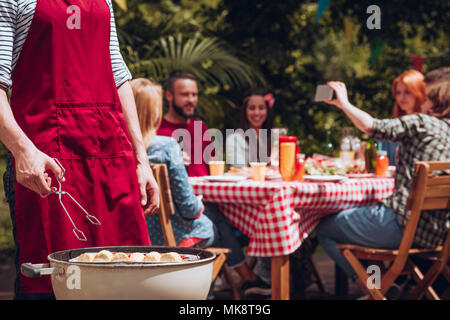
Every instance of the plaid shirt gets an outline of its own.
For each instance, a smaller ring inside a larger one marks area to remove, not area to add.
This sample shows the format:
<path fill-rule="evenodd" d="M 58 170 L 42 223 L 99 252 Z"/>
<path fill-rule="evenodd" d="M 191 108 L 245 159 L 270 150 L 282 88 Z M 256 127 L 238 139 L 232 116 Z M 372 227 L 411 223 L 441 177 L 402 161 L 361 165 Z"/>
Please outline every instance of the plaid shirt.
<path fill-rule="evenodd" d="M 385 205 L 393 209 L 396 214 L 399 225 L 404 229 L 409 218 L 410 212 L 406 207 L 409 191 L 417 161 L 448 161 L 450 157 L 450 119 L 441 119 L 423 114 L 411 114 L 399 118 L 374 121 L 371 136 L 376 139 L 399 142 L 396 158 L 395 190 L 391 197 L 384 201 Z M 433 211 L 424 211 L 421 215 L 414 240 L 415 245 L 425 248 L 435 247 L 442 242 L 450 225 L 450 212 L 440 213 Z"/>

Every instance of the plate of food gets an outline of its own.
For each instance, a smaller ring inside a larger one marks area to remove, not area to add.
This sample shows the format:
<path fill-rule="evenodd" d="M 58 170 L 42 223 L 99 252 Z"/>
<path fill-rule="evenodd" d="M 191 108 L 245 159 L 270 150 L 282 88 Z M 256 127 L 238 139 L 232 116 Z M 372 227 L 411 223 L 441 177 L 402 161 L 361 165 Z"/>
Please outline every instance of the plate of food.
<path fill-rule="evenodd" d="M 316 182 L 341 182 L 347 180 L 347 177 L 339 175 L 305 175 L 304 178 L 305 181 Z"/>
<path fill-rule="evenodd" d="M 221 176 L 208 176 L 202 177 L 205 179 L 211 182 L 237 182 L 242 181 L 247 179 L 249 177 L 238 175 L 225 175 Z"/>
<path fill-rule="evenodd" d="M 229 171 L 224 174 L 227 176 L 241 176 L 249 178 L 251 177 L 251 172 L 249 167 L 245 167 L 237 168 L 230 166 L 228 170 Z"/>
<path fill-rule="evenodd" d="M 270 181 L 271 180 L 281 180 L 282 178 L 281 174 L 273 173 L 271 174 L 267 174 L 265 175 L 265 179 Z"/>
<path fill-rule="evenodd" d="M 372 173 L 350 173 L 346 175 L 348 176 L 346 177 L 353 179 L 360 179 L 369 178 L 373 178 L 376 176 Z"/>
<path fill-rule="evenodd" d="M 346 161 L 339 158 L 329 158 L 325 159 L 315 158 L 307 158 L 304 165 L 305 167 L 305 171 L 307 175 L 334 175 L 345 176 L 349 174 L 360 174 L 367 173 L 365 170 L 364 161 L 360 159 L 355 160 L 351 161 Z"/>

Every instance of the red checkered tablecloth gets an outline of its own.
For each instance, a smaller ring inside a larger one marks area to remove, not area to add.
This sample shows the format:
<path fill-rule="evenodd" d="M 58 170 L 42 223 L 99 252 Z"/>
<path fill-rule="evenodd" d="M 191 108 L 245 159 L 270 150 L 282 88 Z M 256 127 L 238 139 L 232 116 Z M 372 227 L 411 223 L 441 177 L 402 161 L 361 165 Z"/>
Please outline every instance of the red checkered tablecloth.
<path fill-rule="evenodd" d="M 390 196 L 394 189 L 394 179 L 388 178 L 351 179 L 339 183 L 279 182 L 259 182 L 248 180 L 237 182 L 210 182 L 204 178 L 198 177 L 189 179 L 195 194 L 203 196 L 204 201 L 216 203 L 225 215 L 233 224 L 250 238 L 248 254 L 252 256 L 267 257 L 283 255 L 287 255 L 295 251 L 308 236 L 323 216 L 353 207 L 367 206 L 373 204 Z"/>

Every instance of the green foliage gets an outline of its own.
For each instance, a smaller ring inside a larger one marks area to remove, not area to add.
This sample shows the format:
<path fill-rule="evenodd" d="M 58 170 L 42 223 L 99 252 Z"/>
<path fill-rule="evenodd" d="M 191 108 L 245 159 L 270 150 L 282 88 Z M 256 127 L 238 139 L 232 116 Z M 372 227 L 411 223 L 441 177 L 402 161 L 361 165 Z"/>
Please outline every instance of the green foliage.
<path fill-rule="evenodd" d="M 347 84 L 351 102 L 379 118 L 389 117 L 394 103 L 390 87 L 394 78 L 402 72 L 413 67 L 409 58 L 410 54 L 426 55 L 425 71 L 441 66 L 450 64 L 448 55 L 449 45 L 448 27 L 449 5 L 447 1 L 422 1 L 416 0 L 376 1 L 381 10 L 381 30 L 369 30 L 365 24 L 369 14 L 365 11 L 372 1 L 333 0 L 319 22 L 315 23 L 317 1 L 286 0 L 282 1 L 256 0 L 145 1 L 129 0 L 127 12 L 117 11 L 117 20 L 126 60 L 136 76 L 147 76 L 163 80 L 169 67 L 179 66 L 201 75 L 201 100 L 200 113 L 211 127 L 222 129 L 235 127 L 239 122 L 236 106 L 240 105 L 241 96 L 245 88 L 257 83 L 274 93 L 276 100 L 275 109 L 277 126 L 289 128 L 289 134 L 298 135 L 302 144 L 302 150 L 308 154 L 322 151 L 326 130 L 331 130 L 334 144 L 338 145 L 342 127 L 352 125 L 345 115 L 334 107 L 312 101 L 316 85 L 331 80 L 341 80 Z M 181 54 L 185 51 L 203 42 L 218 44 L 223 54 L 229 55 L 228 66 L 224 67 L 207 57 L 200 55 L 194 59 Z M 223 76 L 224 70 L 239 70 L 246 65 L 245 75 L 237 73 L 232 84 Z M 344 27 L 344 18 L 355 24 L 347 43 Z M 371 57 L 377 42 L 382 45 L 380 55 L 371 64 Z M 238 61 L 232 61 L 231 56 L 237 57 Z M 235 63 L 237 68 L 227 67 Z"/>
<path fill-rule="evenodd" d="M 162 83 L 171 71 L 177 69 L 188 71 L 196 75 L 201 93 L 198 108 L 199 115 L 208 122 L 210 126 L 220 127 L 224 108 L 233 107 L 233 103 L 223 94 L 230 90 L 238 90 L 252 86 L 259 82 L 264 82 L 262 75 L 225 49 L 223 45 L 216 38 L 202 38 L 198 35 L 186 40 L 181 33 L 176 35 L 160 38 L 153 47 L 154 54 L 152 58 L 146 59 L 130 64 L 129 68 L 135 77 L 150 77 Z"/>
<path fill-rule="evenodd" d="M 450 64 L 450 38 L 449 33 L 450 3 L 446 0 L 425 1 L 421 0 L 373 1 L 332 0 L 317 25 L 315 21 L 318 0 L 241 0 L 126 0 L 126 11 L 114 3 L 118 37 L 124 58 L 134 77 L 145 76 L 163 82 L 171 68 L 183 68 L 193 71 L 200 79 L 200 91 L 199 115 L 212 127 L 222 129 L 234 127 L 239 123 L 237 108 L 241 103 L 241 95 L 249 86 L 263 86 L 275 94 L 276 126 L 289 128 L 289 134 L 297 135 L 302 143 L 302 150 L 308 154 L 321 151 L 327 129 L 331 129 L 334 144 L 338 145 L 342 127 L 352 125 L 344 114 L 332 106 L 312 101 L 316 85 L 331 80 L 343 80 L 347 85 L 351 102 L 379 118 L 389 117 L 394 103 L 390 87 L 394 78 L 402 72 L 413 67 L 409 55 L 425 55 L 424 72 Z M 365 24 L 369 16 L 366 10 L 373 3 L 381 8 L 381 30 L 369 30 Z M 348 44 L 344 28 L 344 18 L 353 21 L 354 27 Z M 374 63 L 370 65 L 370 58 L 377 43 L 382 43 L 382 50 Z M 2 148 L 0 156 L 5 156 Z"/>
<path fill-rule="evenodd" d="M 149 77 L 163 84 L 169 73 L 176 68 L 191 72 L 196 75 L 199 80 L 199 89 L 201 93 L 198 108 L 198 115 L 206 121 L 210 127 L 223 128 L 223 121 L 226 110 L 235 108 L 234 102 L 229 99 L 230 91 L 241 91 L 248 87 L 266 82 L 257 67 L 249 65 L 245 56 L 241 56 L 233 51 L 233 47 L 216 37 L 210 30 L 217 30 L 218 25 L 216 20 L 211 19 L 210 13 L 217 9 L 218 1 L 166 1 L 159 2 L 149 1 L 142 3 L 135 1 L 128 1 L 128 11 L 120 11 L 117 15 L 118 34 L 123 46 L 123 52 L 129 68 L 134 77 Z M 217 11 L 219 21 L 221 13 Z"/>

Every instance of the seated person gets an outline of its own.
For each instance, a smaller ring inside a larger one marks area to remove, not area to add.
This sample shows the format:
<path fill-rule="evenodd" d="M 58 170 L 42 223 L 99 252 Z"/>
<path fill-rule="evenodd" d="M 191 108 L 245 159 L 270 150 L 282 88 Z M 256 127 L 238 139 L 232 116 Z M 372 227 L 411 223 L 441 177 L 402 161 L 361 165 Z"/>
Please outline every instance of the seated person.
<path fill-rule="evenodd" d="M 392 118 L 397 118 L 409 114 L 421 112 L 420 107 L 425 99 L 425 87 L 424 76 L 418 70 L 409 70 L 404 72 L 393 81 L 392 88 L 392 93 L 395 99 L 395 105 L 394 105 Z M 381 149 L 386 151 L 389 159 L 389 165 L 395 166 L 395 154 L 398 142 L 378 140 L 377 143 L 381 144 Z"/>
<path fill-rule="evenodd" d="M 241 112 L 240 128 L 233 133 L 227 136 L 226 141 L 226 163 L 236 168 L 245 167 L 249 167 L 249 162 L 269 162 L 270 160 L 272 143 L 271 130 L 273 126 L 273 120 L 272 109 L 274 100 L 265 90 L 258 88 L 253 88 L 246 91 L 244 95 Z"/>
<path fill-rule="evenodd" d="M 182 140 L 183 149 L 182 154 L 187 168 L 188 176 L 192 177 L 199 176 L 205 176 L 209 174 L 207 162 L 212 159 L 205 156 L 206 149 L 210 147 L 211 139 L 204 138 L 204 135 L 208 136 L 208 127 L 202 120 L 195 117 L 195 111 L 197 107 L 199 93 L 198 88 L 197 79 L 195 75 L 191 73 L 179 70 L 175 70 L 170 73 L 168 77 L 164 94 L 168 104 L 168 112 L 162 117 L 160 125 L 157 130 L 157 135 L 164 136 L 173 137 L 178 141 Z M 212 149 L 211 156 L 216 155 Z"/>
<path fill-rule="evenodd" d="M 162 117 L 162 87 L 147 79 L 132 79 L 131 84 L 136 102 L 137 112 L 144 141 L 147 151 L 149 161 L 153 163 L 163 163 L 167 165 L 170 181 L 170 185 L 176 214 L 170 217 L 177 246 L 188 247 L 196 246 L 201 248 L 210 247 L 223 247 L 231 249 L 231 253 L 227 256 L 227 264 L 239 274 L 244 282 L 243 287 L 257 287 L 270 295 L 271 291 L 270 287 L 261 280 L 249 267 L 246 262 L 239 242 L 233 232 L 230 224 L 214 204 L 203 203 L 199 198 L 194 195 L 192 187 L 189 183 L 186 169 L 179 145 L 173 137 L 159 136 L 155 135 Z M 160 225 L 159 216 L 151 215 L 146 218 L 153 245 L 164 245 L 164 239 Z"/>
<path fill-rule="evenodd" d="M 319 241 L 327 252 L 346 273 L 360 288 L 363 292 L 367 293 L 365 285 L 357 277 L 355 272 L 336 246 L 342 243 L 349 243 L 380 248 L 394 249 L 399 247 L 409 215 L 405 208 L 409 194 L 409 190 L 417 161 L 444 161 L 450 159 L 450 77 L 443 77 L 433 82 L 428 82 L 425 77 L 427 98 L 421 107 L 422 113 L 416 113 L 392 119 L 378 120 L 354 106 L 348 100 L 346 85 L 341 82 L 329 82 L 328 84 L 335 92 L 337 98 L 325 102 L 335 105 L 345 113 L 359 129 L 376 139 L 395 141 L 399 143 L 395 179 L 395 190 L 390 198 L 373 206 L 350 209 L 325 217 L 316 228 Z M 424 211 L 421 215 L 416 232 L 413 245 L 422 248 L 430 248 L 439 245 L 443 240 L 449 227 L 450 212 L 436 214 L 432 211 Z M 436 74 L 444 73 L 445 68 L 433 71 L 433 78 L 439 78 Z"/>
<path fill-rule="evenodd" d="M 240 128 L 233 133 L 228 135 L 226 139 L 226 160 L 227 164 L 235 168 L 249 167 L 250 162 L 270 162 L 273 145 L 273 139 L 278 138 L 272 136 L 273 122 L 273 112 L 274 100 L 272 95 L 262 88 L 250 88 L 244 93 L 243 98 L 240 117 Z M 315 248 L 314 241 L 318 241 L 313 237 L 308 237 L 304 242 L 300 248 L 290 255 L 291 270 L 291 290 L 303 291 L 311 282 L 311 264 L 310 260 Z M 271 257 L 257 257 L 255 269 L 257 273 L 265 282 L 270 283 L 271 279 Z M 258 294 L 257 290 L 250 288 L 245 292 L 249 295 Z M 241 240 L 246 236 L 240 235 Z"/>

